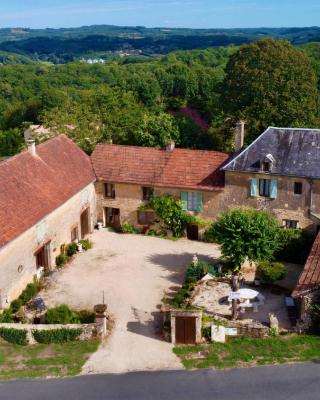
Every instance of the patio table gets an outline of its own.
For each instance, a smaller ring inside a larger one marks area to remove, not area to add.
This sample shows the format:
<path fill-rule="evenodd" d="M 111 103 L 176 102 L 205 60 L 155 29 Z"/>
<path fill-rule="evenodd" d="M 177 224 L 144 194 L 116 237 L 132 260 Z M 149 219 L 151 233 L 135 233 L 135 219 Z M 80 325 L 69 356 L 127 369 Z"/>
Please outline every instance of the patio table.
<path fill-rule="evenodd" d="M 243 304 L 249 305 L 250 304 L 250 300 L 255 299 L 259 294 L 259 292 L 255 290 L 247 288 L 242 288 L 244 289 L 240 289 L 236 292 L 231 292 L 228 298 L 229 303 L 233 300 L 235 299 L 241 301 L 239 302 L 243 301 Z"/>
<path fill-rule="evenodd" d="M 259 295 L 259 292 L 255 290 L 247 288 L 242 288 L 244 289 L 239 289 L 237 293 L 239 293 L 239 297 L 240 299 L 244 299 L 247 303 L 251 302 L 249 301 L 255 298 Z"/>

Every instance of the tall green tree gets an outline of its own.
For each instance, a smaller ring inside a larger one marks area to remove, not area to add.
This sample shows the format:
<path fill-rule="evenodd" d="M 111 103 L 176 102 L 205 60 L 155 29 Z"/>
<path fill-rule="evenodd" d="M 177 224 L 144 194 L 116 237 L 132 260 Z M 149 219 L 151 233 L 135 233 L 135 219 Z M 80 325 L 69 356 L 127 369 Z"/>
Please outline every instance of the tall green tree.
<path fill-rule="evenodd" d="M 238 208 L 221 214 L 217 221 L 212 224 L 208 230 L 207 235 L 221 245 L 221 253 L 232 269 L 234 275 L 233 280 L 233 291 L 239 290 L 238 281 L 239 283 L 238 274 L 243 263 L 247 260 L 250 262 L 255 262 L 272 259 L 275 252 L 279 247 L 279 226 L 275 217 L 267 212 L 254 209 L 246 209 Z M 236 319 L 237 315 L 237 303 L 233 300 L 233 318 Z"/>
<path fill-rule="evenodd" d="M 270 39 L 262 39 L 247 45 L 241 46 L 237 53 L 232 55 L 227 65 L 225 78 L 222 90 L 222 105 L 224 112 L 234 120 L 244 119 L 247 123 L 248 143 L 269 126 L 314 127 L 318 111 L 318 101 L 317 80 L 310 61 L 304 52 L 292 46 L 289 42 Z"/>

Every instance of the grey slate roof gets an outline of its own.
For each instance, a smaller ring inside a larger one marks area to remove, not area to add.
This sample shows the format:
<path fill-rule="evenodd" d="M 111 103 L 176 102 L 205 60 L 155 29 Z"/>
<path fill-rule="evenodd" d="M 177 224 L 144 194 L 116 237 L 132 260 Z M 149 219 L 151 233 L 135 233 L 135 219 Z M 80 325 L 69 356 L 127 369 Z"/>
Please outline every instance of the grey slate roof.
<path fill-rule="evenodd" d="M 257 138 L 254 142 L 241 152 L 234 156 L 222 169 L 226 171 L 251 172 L 260 172 L 260 163 L 265 161 L 272 156 L 275 160 L 272 166 L 271 173 L 276 175 L 305 177 L 309 178 L 320 179 L 320 129 L 281 128 L 269 127 L 264 133 Z"/>

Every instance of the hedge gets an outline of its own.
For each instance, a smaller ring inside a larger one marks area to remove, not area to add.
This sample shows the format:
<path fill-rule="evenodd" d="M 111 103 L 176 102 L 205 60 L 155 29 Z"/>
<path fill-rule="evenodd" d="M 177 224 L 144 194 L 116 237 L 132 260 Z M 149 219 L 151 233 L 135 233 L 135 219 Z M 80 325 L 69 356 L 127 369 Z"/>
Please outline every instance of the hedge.
<path fill-rule="evenodd" d="M 0 328 L 0 337 L 4 339 L 6 341 L 14 344 L 23 345 L 27 345 L 27 332 L 26 330 L 10 328 Z"/>
<path fill-rule="evenodd" d="M 47 344 L 56 343 L 58 343 L 56 344 L 79 340 L 78 339 L 82 331 L 81 329 L 74 329 L 60 328 L 62 329 L 44 330 L 34 330 L 33 329 L 32 334 L 35 340 L 39 343 Z"/>

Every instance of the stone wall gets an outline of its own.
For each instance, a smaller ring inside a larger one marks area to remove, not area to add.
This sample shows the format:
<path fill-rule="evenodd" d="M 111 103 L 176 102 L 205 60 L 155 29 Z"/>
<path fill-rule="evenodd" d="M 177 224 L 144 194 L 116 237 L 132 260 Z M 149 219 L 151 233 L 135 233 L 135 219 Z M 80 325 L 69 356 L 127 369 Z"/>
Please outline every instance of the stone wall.
<path fill-rule="evenodd" d="M 28 344 L 35 344 L 37 343 L 32 334 L 32 331 L 36 330 L 39 331 L 61 329 L 81 329 L 82 331 L 79 337 L 79 340 L 87 340 L 98 337 L 96 323 L 86 324 L 68 324 L 64 325 L 60 324 L 28 324 L 6 323 L 0 323 L 0 328 L 11 328 L 23 330 L 27 330 L 27 336 Z"/>
<path fill-rule="evenodd" d="M 318 303 L 319 305 L 320 299 L 320 290 L 319 290 L 308 294 L 303 297 L 295 299 L 298 307 L 299 318 L 297 322 L 297 326 L 296 327 L 297 331 L 302 332 L 308 331 L 312 326 L 312 317 L 310 307 L 313 304 Z"/>
<path fill-rule="evenodd" d="M 237 336 L 243 336 L 256 338 L 260 338 L 267 337 L 269 333 L 269 327 L 264 325 L 257 321 L 253 321 L 240 320 L 236 321 L 229 321 L 227 326 L 230 328 L 236 328 L 237 330 Z"/>
<path fill-rule="evenodd" d="M 115 190 L 116 194 L 115 199 L 104 197 L 104 182 L 96 182 L 97 204 L 97 219 L 105 225 L 104 207 L 120 208 L 120 216 L 121 224 L 126 223 L 126 222 L 138 226 L 137 212 L 139 207 L 144 204 L 143 197 L 142 186 L 133 184 L 115 184 Z M 193 213 L 194 215 L 198 215 L 202 218 L 210 221 L 216 217 L 223 204 L 222 191 L 209 192 L 203 192 L 203 212 L 199 213 Z M 159 187 L 155 187 L 154 190 L 156 196 L 160 196 L 170 194 L 179 199 L 181 198 L 181 193 L 182 189 Z"/>
<path fill-rule="evenodd" d="M 225 187 L 221 190 L 210 192 L 203 192 L 203 212 L 194 214 L 199 216 L 204 219 L 210 221 L 215 220 L 220 213 L 236 207 L 251 207 L 263 210 L 271 211 L 282 223 L 285 219 L 298 221 L 300 228 L 314 230 L 318 221 L 313 217 L 311 217 L 309 212 L 311 199 L 310 194 L 311 185 L 309 181 L 303 178 L 287 177 L 276 177 L 278 184 L 278 195 L 276 199 L 261 197 L 251 197 L 250 192 L 250 179 L 254 177 L 259 178 L 270 178 L 269 174 L 252 174 L 233 172 L 225 172 Z M 105 223 L 103 211 L 104 207 L 112 207 L 120 209 L 121 223 L 127 222 L 136 225 L 138 224 L 137 217 L 137 209 L 143 204 L 142 195 L 142 186 L 133 184 L 115 184 L 116 195 L 115 199 L 104 198 L 104 182 L 96 182 L 97 200 L 97 206 L 98 220 Z M 312 186 L 312 200 L 313 206 L 311 211 L 315 214 L 320 214 L 320 181 L 315 181 Z M 180 200 L 182 189 L 163 187 L 154 187 L 155 195 L 159 196 L 167 194 L 171 194 Z M 302 182 L 303 186 L 303 193 L 300 195 L 294 194 L 294 182 Z"/>
<path fill-rule="evenodd" d="M 54 211 L 0 250 L 0 264 L 1 268 L 0 285 L 0 308 L 4 308 L 8 307 L 12 300 L 18 297 L 27 284 L 33 281 L 34 277 L 37 272 L 35 252 L 45 244 L 50 242 L 50 259 L 49 261 L 50 267 L 54 267 L 56 256 L 60 254 L 60 245 L 71 242 L 71 229 L 77 226 L 79 235 L 81 234 L 80 221 L 80 215 L 82 211 L 88 207 L 90 208 L 90 229 L 92 230 L 96 220 L 96 200 L 94 184 L 90 184 Z"/>
<path fill-rule="evenodd" d="M 310 184 L 308 180 L 302 178 L 288 177 L 275 177 L 278 182 L 278 195 L 276 199 L 272 199 L 258 196 L 256 197 L 251 197 L 250 192 L 250 178 L 265 178 L 270 179 L 270 175 L 264 174 L 252 174 L 233 172 L 226 172 L 225 177 L 225 186 L 224 199 L 222 205 L 221 211 L 240 206 L 258 208 L 256 209 L 271 211 L 281 222 L 286 219 L 299 221 L 299 226 L 303 229 L 309 229 L 314 230 L 315 226 L 315 222 L 309 213 L 310 203 Z M 315 214 L 320 213 L 320 182 L 316 181 L 313 185 L 313 203 L 314 205 L 312 210 Z M 302 182 L 303 186 L 303 193 L 299 195 L 294 194 L 294 182 Z"/>

